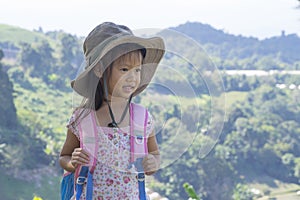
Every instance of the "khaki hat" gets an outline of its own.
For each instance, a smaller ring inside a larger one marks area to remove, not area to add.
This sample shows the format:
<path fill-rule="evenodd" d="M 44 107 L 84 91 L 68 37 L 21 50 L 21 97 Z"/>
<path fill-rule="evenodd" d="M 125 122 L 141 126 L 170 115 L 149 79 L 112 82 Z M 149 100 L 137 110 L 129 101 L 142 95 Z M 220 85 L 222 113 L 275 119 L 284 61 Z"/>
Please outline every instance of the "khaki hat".
<path fill-rule="evenodd" d="M 122 47 L 122 52 L 118 52 L 118 56 L 123 55 L 131 51 L 141 49 L 145 51 L 141 73 L 141 78 L 140 85 L 133 95 L 134 96 L 143 91 L 150 82 L 155 72 L 157 67 L 165 52 L 165 47 L 163 39 L 159 37 L 145 38 L 135 36 L 129 28 L 125 26 L 115 24 L 111 22 L 104 22 L 93 29 L 84 41 L 83 48 L 86 61 L 84 71 L 77 76 L 76 79 L 71 82 L 71 87 L 80 95 L 84 97 L 88 97 L 88 90 L 90 87 L 90 75 L 96 65 L 100 65 L 100 75 L 102 76 L 106 69 L 117 57 L 107 56 L 112 50 L 118 48 L 118 46 L 122 46 L 126 45 L 125 51 Z"/>

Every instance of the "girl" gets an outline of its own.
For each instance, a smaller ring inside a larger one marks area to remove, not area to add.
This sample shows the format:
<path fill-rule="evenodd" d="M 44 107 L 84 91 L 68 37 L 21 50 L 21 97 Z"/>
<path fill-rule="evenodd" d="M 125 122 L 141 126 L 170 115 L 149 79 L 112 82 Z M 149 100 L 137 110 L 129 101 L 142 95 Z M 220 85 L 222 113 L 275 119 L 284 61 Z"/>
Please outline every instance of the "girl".
<path fill-rule="evenodd" d="M 90 113 L 94 113 L 96 120 L 98 138 L 96 164 L 93 175 L 93 199 L 110 199 L 135 200 L 139 199 L 139 193 L 136 167 L 130 167 L 130 126 L 131 114 L 130 110 L 131 104 L 131 98 L 135 96 L 145 89 L 153 76 L 158 64 L 163 56 L 164 52 L 164 44 L 162 39 L 158 37 L 150 38 L 142 38 L 134 36 L 130 29 L 125 26 L 119 25 L 109 22 L 105 22 L 92 30 L 85 40 L 83 46 L 86 62 L 85 69 L 75 80 L 70 83 L 72 87 L 79 95 L 83 96 L 82 104 L 75 110 L 67 125 L 68 130 L 66 139 L 60 154 L 59 162 L 62 168 L 70 172 L 74 172 L 78 167 L 89 164 L 92 158 L 90 153 L 86 149 L 80 148 L 80 132 L 78 127 L 79 121 Z M 153 121 L 149 113 L 146 124 L 146 134 L 147 138 L 148 154 L 143 158 L 142 165 L 146 175 L 150 175 L 158 170 L 160 161 L 158 146 L 156 141 Z M 86 187 L 84 184 L 82 194 L 80 199 L 85 199 Z"/>

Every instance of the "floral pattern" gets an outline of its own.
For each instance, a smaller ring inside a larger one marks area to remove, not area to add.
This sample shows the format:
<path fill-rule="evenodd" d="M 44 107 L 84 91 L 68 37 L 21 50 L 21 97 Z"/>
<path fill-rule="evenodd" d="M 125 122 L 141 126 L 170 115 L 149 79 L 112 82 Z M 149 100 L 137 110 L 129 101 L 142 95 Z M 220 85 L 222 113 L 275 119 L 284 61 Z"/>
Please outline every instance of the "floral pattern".
<path fill-rule="evenodd" d="M 139 200 L 138 194 L 139 195 L 138 187 L 137 174 L 135 169 L 130 169 L 130 136 L 129 132 L 130 128 L 128 125 L 128 127 L 120 128 L 98 127 L 98 131 L 99 143 L 97 163 L 93 176 L 93 186 L 94 184 L 93 199 L 96 200 L 115 200 L 119 199 L 126 200 Z M 76 126 L 72 125 L 74 121 L 74 116 L 72 116 L 67 126 L 79 139 L 79 134 L 78 130 Z M 147 136 L 151 133 L 153 129 L 152 117 L 149 115 L 148 119 L 147 130 Z M 81 200 L 85 200 L 85 186 L 83 192 L 81 196 Z"/>

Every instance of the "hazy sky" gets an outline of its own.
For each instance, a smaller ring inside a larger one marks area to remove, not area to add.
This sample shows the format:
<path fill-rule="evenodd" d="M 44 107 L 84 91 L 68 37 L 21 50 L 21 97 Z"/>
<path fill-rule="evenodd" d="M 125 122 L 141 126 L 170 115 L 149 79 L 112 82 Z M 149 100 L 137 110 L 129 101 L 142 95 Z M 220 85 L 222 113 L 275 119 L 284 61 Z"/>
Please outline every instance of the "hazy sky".
<path fill-rule="evenodd" d="M 80 36 L 85 36 L 97 25 L 105 21 L 111 21 L 129 26 L 131 29 L 152 28 L 164 28 L 176 26 L 184 23 L 188 21 L 205 23 L 210 25 L 217 29 L 221 29 L 228 33 L 237 35 L 252 36 L 262 39 L 268 37 L 280 35 L 282 30 L 285 30 L 286 34 L 293 33 L 297 33 L 300 37 L 300 9 L 295 9 L 299 4 L 297 0 L 179 0 L 149 0 L 147 1 L 141 0 L 49 0 L 0 0 L 0 23 L 18 26 L 24 28 L 31 30 L 42 27 L 44 31 L 60 30 Z"/>

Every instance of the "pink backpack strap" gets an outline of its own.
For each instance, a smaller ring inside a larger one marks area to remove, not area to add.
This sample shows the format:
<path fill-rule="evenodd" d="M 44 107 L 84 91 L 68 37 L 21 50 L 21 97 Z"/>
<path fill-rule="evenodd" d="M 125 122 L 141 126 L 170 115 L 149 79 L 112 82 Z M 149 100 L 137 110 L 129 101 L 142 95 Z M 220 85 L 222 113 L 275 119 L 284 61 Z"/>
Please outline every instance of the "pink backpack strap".
<path fill-rule="evenodd" d="M 99 146 L 98 145 L 98 139 L 97 126 L 96 121 L 95 112 L 91 110 L 86 117 L 84 111 L 82 115 L 84 116 L 79 120 L 79 122 L 78 127 L 80 135 L 80 147 L 87 151 L 89 153 L 90 159 L 90 163 L 88 164 L 90 172 L 93 173 L 94 170 L 97 162 L 97 154 Z"/>
<path fill-rule="evenodd" d="M 148 153 L 147 140 L 147 133 L 146 128 L 147 130 L 148 113 L 147 109 L 142 106 L 135 104 L 131 103 L 130 108 L 130 136 L 131 134 L 130 141 L 131 161 L 132 162 L 134 162 L 137 158 L 141 158 L 145 157 Z"/>
<path fill-rule="evenodd" d="M 92 200 L 93 192 L 93 174 L 96 164 L 97 160 L 98 142 L 98 137 L 96 119 L 94 110 L 79 110 L 81 109 L 75 111 L 76 118 L 79 117 L 77 127 L 78 127 L 80 142 L 80 147 L 84 149 L 88 152 L 90 159 L 90 163 L 86 166 L 81 166 L 76 169 L 74 177 L 74 193 L 76 196 L 76 200 L 79 200 L 83 190 L 83 185 L 86 181 L 86 200 Z M 80 117 L 77 113 L 81 113 Z M 86 112 L 90 112 L 87 115 Z"/>

